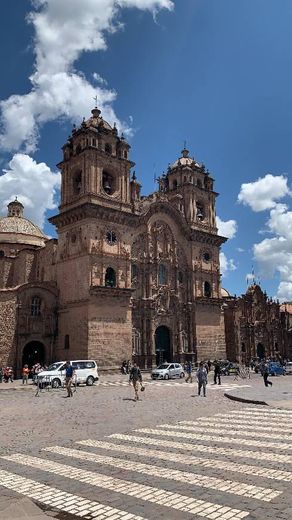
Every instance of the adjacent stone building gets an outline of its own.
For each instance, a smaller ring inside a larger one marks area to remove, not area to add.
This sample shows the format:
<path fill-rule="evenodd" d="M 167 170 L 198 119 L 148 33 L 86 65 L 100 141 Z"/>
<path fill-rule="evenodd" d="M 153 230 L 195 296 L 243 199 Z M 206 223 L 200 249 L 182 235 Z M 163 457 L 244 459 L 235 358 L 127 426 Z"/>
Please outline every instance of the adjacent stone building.
<path fill-rule="evenodd" d="M 17 200 L 8 205 L 8 216 L 0 219 L 0 364 L 12 364 L 19 370 L 23 363 L 48 362 L 58 359 L 94 358 L 102 368 L 115 368 L 125 359 L 135 357 L 142 367 L 150 367 L 163 360 L 178 361 L 226 357 L 224 322 L 220 284 L 219 254 L 221 245 L 226 239 L 218 235 L 216 226 L 214 181 L 204 166 L 190 157 L 187 148 L 159 179 L 159 190 L 144 198 L 140 193 L 141 187 L 134 172 L 130 172 L 134 165 L 129 156 L 130 147 L 123 136 L 103 119 L 96 107 L 88 120 L 84 120 L 79 128 L 74 127 L 71 135 L 63 147 L 63 158 L 59 166 L 62 178 L 59 213 L 49 220 L 56 228 L 58 239 L 48 240 L 39 228 L 23 217 L 23 205 Z"/>
<path fill-rule="evenodd" d="M 280 305 L 279 301 L 274 301 L 263 292 L 260 286 L 253 283 L 241 297 L 231 297 L 226 291 L 224 295 L 224 302 L 226 350 L 228 360 L 239 362 L 244 364 L 249 362 L 253 359 L 273 358 L 275 360 L 279 360 L 292 359 L 292 347 L 291 308 L 285 304 Z"/>

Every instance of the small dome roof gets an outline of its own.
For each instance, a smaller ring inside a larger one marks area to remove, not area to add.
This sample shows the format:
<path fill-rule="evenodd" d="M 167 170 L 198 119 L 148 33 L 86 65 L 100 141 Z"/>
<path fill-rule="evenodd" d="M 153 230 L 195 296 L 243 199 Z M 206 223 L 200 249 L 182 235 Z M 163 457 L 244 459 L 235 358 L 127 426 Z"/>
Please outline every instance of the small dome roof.
<path fill-rule="evenodd" d="M 230 294 L 225 288 L 221 287 L 221 297 L 224 298 L 232 296 Z"/>
<path fill-rule="evenodd" d="M 173 163 L 170 167 L 172 169 L 176 168 L 179 166 L 190 166 L 195 165 L 196 167 L 200 167 L 200 166 L 193 158 L 189 157 L 189 151 L 185 148 L 184 148 L 181 153 L 182 153 L 182 156 Z"/>
<path fill-rule="evenodd" d="M 22 211 L 16 215 L 12 210 L 16 206 L 23 208 L 23 204 L 16 200 L 8 205 L 8 216 L 0 218 L 0 243 L 23 244 L 40 246 L 44 245 L 47 238 L 37 225 L 23 217 Z"/>
<path fill-rule="evenodd" d="M 101 112 L 98 108 L 95 108 L 91 111 L 92 115 L 89 119 L 84 121 L 83 123 L 87 128 L 92 127 L 96 128 L 101 127 L 112 131 L 113 129 L 110 124 L 106 121 L 100 116 Z"/>

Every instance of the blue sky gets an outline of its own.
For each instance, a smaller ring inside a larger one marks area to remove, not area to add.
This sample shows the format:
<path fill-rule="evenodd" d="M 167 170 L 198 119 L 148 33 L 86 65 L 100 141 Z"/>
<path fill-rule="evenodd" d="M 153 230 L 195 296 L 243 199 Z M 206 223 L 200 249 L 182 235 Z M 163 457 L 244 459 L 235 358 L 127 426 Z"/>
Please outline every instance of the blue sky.
<path fill-rule="evenodd" d="M 170 0 L 122 0 L 123 8 L 113 13 L 114 0 L 48 0 L 39 0 L 39 9 L 35 10 L 29 0 L 16 0 L 2 5 L 0 54 L 2 67 L 0 93 L 2 114 L 1 165 L 4 171 L 0 181 L 0 205 L 2 213 L 14 190 L 27 206 L 27 215 L 41 224 L 44 216 L 56 213 L 55 203 L 58 196 L 58 178 L 55 165 L 61 158 L 61 147 L 75 122 L 88 115 L 93 102 L 92 93 L 96 91 L 105 116 L 132 130 L 130 141 L 137 174 L 143 185 L 143 194 L 154 190 L 153 175 L 158 175 L 179 156 L 185 139 L 192 156 L 205 163 L 215 179 L 215 188 L 220 194 L 217 200 L 217 213 L 227 234 L 232 237 L 222 249 L 223 286 L 238 295 L 246 290 L 246 277 L 253 269 L 269 295 L 292 301 L 292 230 L 291 195 L 289 189 L 292 161 L 290 141 L 292 134 L 291 101 L 292 83 L 292 35 L 291 31 L 292 5 L 290 0 L 176 0 L 171 4 Z M 104 36 L 106 46 L 92 39 L 94 34 Z M 47 26 L 55 35 L 53 43 L 49 40 Z M 54 230 L 45 223 L 44 230 L 52 236 Z M 92 73 L 98 74 L 105 81 L 96 82 Z M 11 179 L 15 180 L 17 188 L 11 188 Z M 30 181 L 32 185 L 31 194 L 27 191 Z M 58 59 L 64 49 L 63 61 Z M 93 17 L 95 26 L 89 29 Z"/>

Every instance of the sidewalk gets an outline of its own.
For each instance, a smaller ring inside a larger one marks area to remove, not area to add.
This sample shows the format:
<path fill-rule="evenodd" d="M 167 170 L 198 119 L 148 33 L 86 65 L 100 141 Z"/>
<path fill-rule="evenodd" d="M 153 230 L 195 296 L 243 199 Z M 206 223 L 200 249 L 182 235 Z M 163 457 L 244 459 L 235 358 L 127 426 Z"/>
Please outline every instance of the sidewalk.
<path fill-rule="evenodd" d="M 242 402 L 253 404 L 263 405 L 291 410 L 292 410 L 292 376 L 287 376 L 269 377 L 269 380 L 273 383 L 273 387 L 265 387 L 264 384 L 263 379 L 260 375 L 252 374 L 251 379 L 242 380 L 242 384 L 250 385 L 250 387 L 246 387 L 238 388 L 226 391 L 224 395 L 230 399 Z"/>
<path fill-rule="evenodd" d="M 27 498 L 12 497 L 10 496 L 0 496 L 0 520 L 48 520 L 49 518 L 52 520 L 52 515 L 49 516 L 42 511 L 34 502 Z"/>

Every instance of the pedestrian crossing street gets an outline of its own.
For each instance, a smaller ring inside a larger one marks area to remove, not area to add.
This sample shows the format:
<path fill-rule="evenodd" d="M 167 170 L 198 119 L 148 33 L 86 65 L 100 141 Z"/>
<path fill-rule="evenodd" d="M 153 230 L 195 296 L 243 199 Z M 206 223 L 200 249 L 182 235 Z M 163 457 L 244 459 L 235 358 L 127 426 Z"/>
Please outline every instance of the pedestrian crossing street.
<path fill-rule="evenodd" d="M 195 420 L 160 424 L 153 428 L 139 428 L 126 434 L 114 433 L 102 439 L 82 439 L 70 446 L 46 446 L 37 456 L 25 453 L 12 453 L 0 457 L 0 487 L 30 498 L 49 508 L 89 520 L 151 520 L 155 518 L 175 519 L 182 518 L 186 520 L 204 518 L 215 520 L 263 519 L 272 506 L 275 519 L 292 520 L 282 512 L 292 508 L 290 493 L 292 477 L 292 411 L 258 407 L 247 407 L 242 410 L 232 410 L 227 414 L 219 413 L 210 417 L 200 417 Z"/>
<path fill-rule="evenodd" d="M 183 379 L 180 382 L 172 380 L 173 381 L 157 380 L 143 381 L 143 386 L 167 387 L 172 387 L 184 389 L 188 389 L 190 385 L 193 386 L 197 385 L 194 380 L 193 384 L 187 383 L 187 385 Z M 207 388 L 212 391 L 225 391 L 234 389 L 239 388 L 249 387 L 252 385 L 245 384 L 241 384 L 224 382 L 220 385 L 215 385 L 210 383 Z M 105 387 L 129 387 L 129 383 L 128 379 L 123 381 L 112 381 L 114 382 L 106 381 L 98 382 L 96 386 Z"/>

